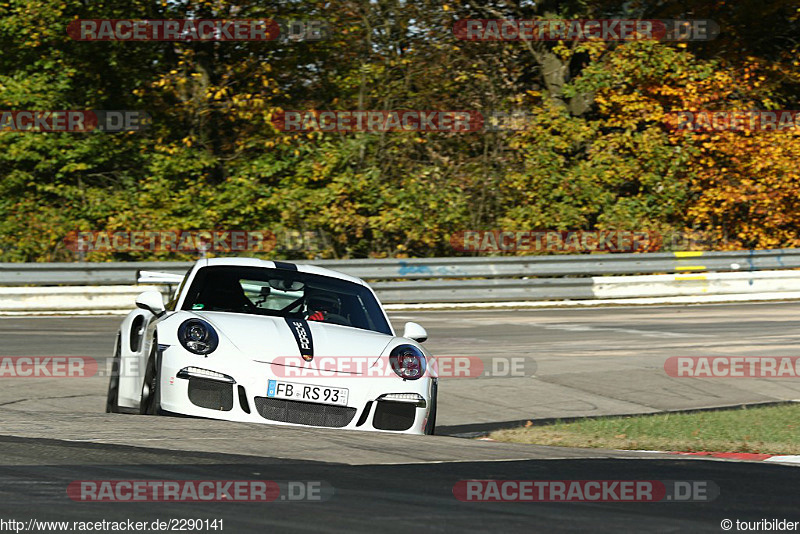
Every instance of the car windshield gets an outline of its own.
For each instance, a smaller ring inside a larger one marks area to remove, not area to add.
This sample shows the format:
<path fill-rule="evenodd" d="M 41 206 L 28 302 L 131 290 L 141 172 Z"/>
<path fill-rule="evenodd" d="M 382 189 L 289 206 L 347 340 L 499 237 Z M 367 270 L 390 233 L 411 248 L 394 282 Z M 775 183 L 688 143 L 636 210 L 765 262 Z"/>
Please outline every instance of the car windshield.
<path fill-rule="evenodd" d="M 325 276 L 281 269 L 228 266 L 201 267 L 188 290 L 182 306 L 182 310 L 203 311 L 217 311 L 305 319 L 391 334 L 391 330 L 377 301 L 369 289 L 359 284 Z"/>

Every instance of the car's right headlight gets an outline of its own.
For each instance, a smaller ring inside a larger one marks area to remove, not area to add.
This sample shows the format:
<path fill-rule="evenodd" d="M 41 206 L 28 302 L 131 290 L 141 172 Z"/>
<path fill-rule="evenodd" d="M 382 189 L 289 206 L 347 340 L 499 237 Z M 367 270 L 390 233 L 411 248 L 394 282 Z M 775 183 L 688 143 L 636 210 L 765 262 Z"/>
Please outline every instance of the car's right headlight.
<path fill-rule="evenodd" d="M 421 378 L 425 373 L 427 367 L 426 358 L 420 349 L 412 345 L 400 345 L 392 349 L 390 353 L 389 360 L 392 368 L 397 375 L 406 380 L 415 380 Z"/>
<path fill-rule="evenodd" d="M 193 353 L 201 355 L 207 355 L 213 352 L 217 348 L 219 340 L 217 333 L 211 325 L 205 321 L 195 318 L 184 321 L 178 328 L 178 338 L 183 347 Z"/>

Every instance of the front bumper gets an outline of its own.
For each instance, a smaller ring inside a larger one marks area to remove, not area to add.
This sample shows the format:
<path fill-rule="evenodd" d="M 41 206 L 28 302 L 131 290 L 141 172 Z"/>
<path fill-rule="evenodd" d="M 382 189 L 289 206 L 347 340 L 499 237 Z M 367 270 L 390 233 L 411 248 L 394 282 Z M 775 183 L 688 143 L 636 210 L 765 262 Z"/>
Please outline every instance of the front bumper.
<path fill-rule="evenodd" d="M 415 434 L 423 434 L 432 407 L 433 379 L 427 376 L 415 381 L 408 381 L 396 376 L 371 377 L 362 375 L 343 374 L 321 377 L 299 376 L 285 370 L 278 377 L 272 364 L 255 361 L 247 361 L 238 356 L 205 358 L 188 353 L 178 346 L 171 346 L 161 352 L 160 395 L 161 409 L 167 412 L 184 415 L 233 421 L 307 427 L 335 428 Z M 268 397 L 267 390 L 270 379 L 300 385 L 347 388 L 348 394 L 346 406 Z M 225 365 L 223 369 L 219 362 L 237 362 Z"/>

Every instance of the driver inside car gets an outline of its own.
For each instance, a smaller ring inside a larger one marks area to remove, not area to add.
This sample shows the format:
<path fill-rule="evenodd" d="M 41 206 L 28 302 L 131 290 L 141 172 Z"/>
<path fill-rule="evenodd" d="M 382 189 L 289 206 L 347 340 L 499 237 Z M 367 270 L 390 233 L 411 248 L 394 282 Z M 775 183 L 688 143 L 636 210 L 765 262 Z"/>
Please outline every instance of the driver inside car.
<path fill-rule="evenodd" d="M 307 308 L 309 313 L 308 320 L 317 321 L 327 321 L 330 315 L 341 316 L 341 303 L 338 296 L 328 293 L 323 293 L 320 292 L 309 295 L 307 300 L 308 304 Z"/>

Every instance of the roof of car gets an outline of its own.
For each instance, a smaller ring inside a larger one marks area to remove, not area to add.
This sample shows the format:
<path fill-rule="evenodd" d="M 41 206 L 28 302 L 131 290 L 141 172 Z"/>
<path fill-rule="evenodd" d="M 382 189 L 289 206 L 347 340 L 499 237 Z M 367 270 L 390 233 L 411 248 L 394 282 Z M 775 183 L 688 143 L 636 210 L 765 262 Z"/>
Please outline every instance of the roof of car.
<path fill-rule="evenodd" d="M 308 264 L 266 260 L 254 258 L 247 258 L 236 257 L 232 258 L 210 258 L 198 260 L 198 266 L 235 266 L 285 269 L 335 278 L 352 282 L 362 285 L 367 285 L 362 279 L 336 271 Z"/>

